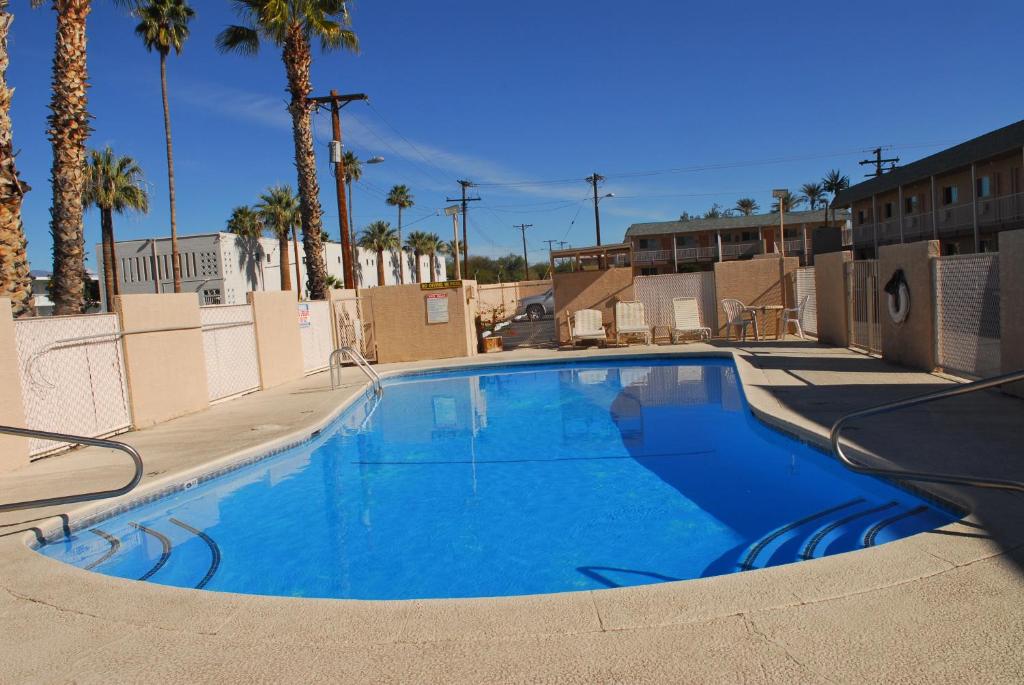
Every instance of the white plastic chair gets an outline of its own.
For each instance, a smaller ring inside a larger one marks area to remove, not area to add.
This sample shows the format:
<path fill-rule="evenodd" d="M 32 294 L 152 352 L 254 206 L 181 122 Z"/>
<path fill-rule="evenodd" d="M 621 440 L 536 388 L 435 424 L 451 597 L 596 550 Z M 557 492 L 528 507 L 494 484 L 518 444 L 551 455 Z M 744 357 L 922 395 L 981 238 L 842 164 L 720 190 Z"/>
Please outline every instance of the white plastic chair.
<path fill-rule="evenodd" d="M 753 324 L 755 328 L 755 337 L 756 335 L 756 322 L 753 318 L 752 314 L 748 318 L 744 303 L 738 300 L 725 298 L 721 302 L 722 306 L 727 318 L 727 339 L 731 339 L 731 335 L 730 331 L 734 327 L 741 329 L 742 335 L 742 340 L 746 341 L 747 327 Z"/>
<path fill-rule="evenodd" d="M 672 299 L 674 320 L 671 332 L 671 341 L 676 344 L 681 333 L 697 333 L 701 339 L 711 339 L 711 329 L 702 325 L 700 318 L 698 303 L 696 298 L 687 298 L 676 298 Z"/>
<path fill-rule="evenodd" d="M 790 322 L 796 325 L 797 333 L 802 340 L 806 339 L 800 322 L 803 316 L 805 308 L 809 299 L 809 295 L 804 295 L 796 308 L 787 308 L 782 310 L 782 324 L 783 338 L 788 334 Z"/>
<path fill-rule="evenodd" d="M 577 311 L 573 314 L 570 329 L 571 342 L 575 345 L 578 341 L 585 340 L 597 340 L 602 341 L 606 339 L 606 333 L 603 324 L 603 319 L 602 314 L 599 310 L 585 309 Z"/>
<path fill-rule="evenodd" d="M 651 344 L 651 327 L 646 323 L 645 311 L 643 303 L 636 301 L 622 301 L 615 304 L 616 342 L 620 344 L 623 335 L 638 335 L 643 336 L 646 344 Z"/>

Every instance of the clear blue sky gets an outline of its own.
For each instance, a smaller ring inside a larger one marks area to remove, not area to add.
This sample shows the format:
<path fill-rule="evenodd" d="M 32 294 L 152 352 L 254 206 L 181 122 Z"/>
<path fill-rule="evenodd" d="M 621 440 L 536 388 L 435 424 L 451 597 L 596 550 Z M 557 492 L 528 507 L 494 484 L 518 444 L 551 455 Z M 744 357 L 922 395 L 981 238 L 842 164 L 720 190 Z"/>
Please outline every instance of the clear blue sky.
<path fill-rule="evenodd" d="M 345 109 L 346 144 L 362 158 L 382 154 L 387 162 L 368 168 L 353 194 L 358 228 L 377 218 L 396 220 L 382 198 L 392 183 L 409 184 L 417 200 L 405 223 L 430 214 L 458 192 L 456 178 L 469 178 L 482 184 L 552 180 L 568 182 L 479 187 L 483 200 L 471 206 L 470 251 L 494 256 L 521 250 L 516 223 L 530 223 L 531 261 L 544 259 L 546 238 L 593 244 L 593 215 L 583 178 L 595 170 L 609 177 L 603 190 L 619 196 L 601 203 L 604 242 L 617 241 L 632 222 L 670 219 L 750 195 L 768 209 L 771 188 L 814 181 L 836 166 L 856 180 L 864 171 L 855 163 L 876 145 L 895 145 L 892 151 L 906 162 L 1024 117 L 1019 50 L 1024 7 L 1018 0 L 975 4 L 926 1 L 821 3 L 523 0 L 515 4 L 461 1 L 361 0 L 353 8 L 354 27 L 362 39 L 362 54 L 316 55 L 313 74 L 315 91 L 368 92 L 373 106 L 356 103 Z M 202 0 L 184 55 L 171 59 L 169 70 L 178 191 L 179 231 L 184 234 L 221 230 L 232 207 L 253 202 L 260 191 L 275 182 L 295 183 L 283 67 L 276 49 L 267 46 L 256 59 L 217 54 L 214 35 L 233 19 L 227 1 Z M 117 218 L 117 238 L 166 235 L 169 230 L 157 55 L 146 53 L 132 30 L 135 22 L 106 0 L 97 0 L 89 22 L 90 109 L 96 120 L 91 146 L 109 145 L 140 160 L 150 184 L 152 209 L 148 216 Z M 51 268 L 51 243 L 48 229 L 50 148 L 45 136 L 54 17 L 47 5 L 33 11 L 18 1 L 10 42 L 14 137 L 21 174 L 33 187 L 23 210 L 33 269 Z M 318 116 L 317 149 L 326 229 L 337 235 L 336 208 L 326 158 L 327 114 Z M 655 175 L 629 173 L 779 159 L 801 160 Z M 99 240 L 99 217 L 91 211 L 85 219 L 90 268 L 95 265 L 93 245 Z M 415 226 L 450 238 L 450 222 L 443 217 L 426 217 Z"/>

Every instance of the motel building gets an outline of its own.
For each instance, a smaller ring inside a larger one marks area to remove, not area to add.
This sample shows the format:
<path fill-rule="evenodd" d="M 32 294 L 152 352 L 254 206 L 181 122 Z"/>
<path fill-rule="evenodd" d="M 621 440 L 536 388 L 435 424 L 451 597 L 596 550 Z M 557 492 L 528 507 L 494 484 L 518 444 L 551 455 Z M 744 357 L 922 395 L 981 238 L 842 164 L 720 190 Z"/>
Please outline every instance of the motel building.
<path fill-rule="evenodd" d="M 851 210 L 852 230 L 846 244 L 852 243 L 855 259 L 877 258 L 879 248 L 885 245 L 934 239 L 940 241 L 942 255 L 950 255 L 998 251 L 999 235 L 1002 231 L 1024 228 L 1024 187 L 1021 182 L 1024 163 L 1024 121 L 1020 121 L 859 183 L 838 194 L 832 205 Z"/>
<path fill-rule="evenodd" d="M 274 238 L 248 238 L 225 232 L 178 237 L 183 291 L 197 293 L 201 305 L 245 304 L 248 291 L 280 291 L 281 263 L 279 241 Z M 173 292 L 170 237 L 117 241 L 115 247 L 118 269 L 118 289 L 121 294 Z M 443 256 L 437 256 L 436 273 L 431 274 L 430 255 L 419 256 L 419 270 L 414 255 L 403 249 L 405 283 L 416 283 L 420 271 L 428 281 L 446 281 L 447 271 Z M 354 271 L 357 288 L 377 287 L 377 253 L 357 247 Z M 324 242 L 325 260 L 329 274 L 343 282 L 342 252 L 340 242 Z M 399 284 L 399 252 L 385 253 L 385 285 Z M 298 246 L 298 268 L 303 300 L 307 298 L 305 262 L 301 242 Z M 288 261 L 293 289 L 297 288 L 295 269 L 295 245 L 289 241 Z M 103 274 L 102 244 L 95 245 L 98 273 Z M 106 294 L 101 286 L 100 293 L 102 305 L 106 307 Z"/>

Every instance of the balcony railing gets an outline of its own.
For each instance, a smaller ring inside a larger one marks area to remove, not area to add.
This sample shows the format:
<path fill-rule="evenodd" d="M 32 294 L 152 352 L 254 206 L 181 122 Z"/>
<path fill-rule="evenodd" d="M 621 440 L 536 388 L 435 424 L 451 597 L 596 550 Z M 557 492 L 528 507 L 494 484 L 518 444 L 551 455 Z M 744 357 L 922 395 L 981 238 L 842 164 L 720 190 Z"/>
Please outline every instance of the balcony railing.
<path fill-rule="evenodd" d="M 760 241 L 751 241 L 753 242 L 733 243 L 724 243 L 722 246 L 722 254 L 724 258 L 735 257 L 750 256 L 758 254 L 762 251 L 762 246 Z"/>
<path fill-rule="evenodd" d="M 804 241 L 801 239 L 793 239 L 784 241 L 784 250 L 787 255 L 799 253 L 802 253 L 804 249 Z"/>
<path fill-rule="evenodd" d="M 977 202 L 978 212 L 978 222 L 980 226 L 984 226 L 1024 220 L 1024 193 L 1018 193 L 994 197 L 978 198 Z"/>
<path fill-rule="evenodd" d="M 688 247 L 676 249 L 676 258 L 680 261 L 695 261 L 705 259 L 713 259 L 717 257 L 717 248 L 713 246 L 709 247 Z"/>
<path fill-rule="evenodd" d="M 898 218 L 891 218 L 881 222 L 878 226 L 878 239 L 880 243 L 897 243 L 901 242 L 900 225 Z"/>
<path fill-rule="evenodd" d="M 937 225 L 940 235 L 950 234 L 959 231 L 973 228 L 973 205 L 969 202 L 956 205 L 949 205 L 941 207 L 937 210 Z"/>
<path fill-rule="evenodd" d="M 672 250 L 639 250 L 634 252 L 633 259 L 634 263 L 638 265 L 643 264 L 651 264 L 659 262 L 669 262 L 672 258 Z"/>
<path fill-rule="evenodd" d="M 904 216 L 902 237 L 904 242 L 913 241 L 932 238 L 933 234 L 932 213 L 928 212 Z"/>

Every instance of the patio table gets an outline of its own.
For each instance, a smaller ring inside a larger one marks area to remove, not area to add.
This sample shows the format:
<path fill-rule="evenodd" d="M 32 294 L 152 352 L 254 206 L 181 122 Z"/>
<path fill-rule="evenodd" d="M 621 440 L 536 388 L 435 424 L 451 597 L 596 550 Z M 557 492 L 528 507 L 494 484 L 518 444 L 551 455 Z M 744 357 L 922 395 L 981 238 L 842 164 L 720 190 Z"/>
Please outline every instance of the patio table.
<path fill-rule="evenodd" d="M 758 313 L 760 313 L 763 324 L 767 324 L 766 317 L 769 312 L 774 312 L 777 320 L 776 340 L 780 339 L 781 323 L 781 314 L 784 307 L 781 305 L 774 305 L 765 304 L 761 305 L 749 305 L 744 307 L 744 311 L 752 313 L 754 324 L 755 340 L 763 340 L 764 336 L 759 333 L 758 317 Z M 766 335 L 766 325 L 763 329 Z"/>

